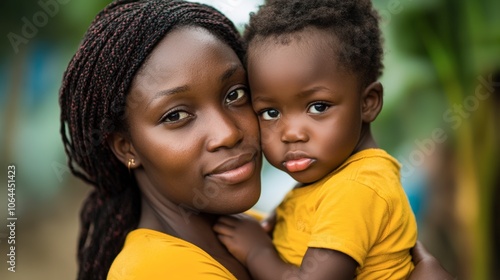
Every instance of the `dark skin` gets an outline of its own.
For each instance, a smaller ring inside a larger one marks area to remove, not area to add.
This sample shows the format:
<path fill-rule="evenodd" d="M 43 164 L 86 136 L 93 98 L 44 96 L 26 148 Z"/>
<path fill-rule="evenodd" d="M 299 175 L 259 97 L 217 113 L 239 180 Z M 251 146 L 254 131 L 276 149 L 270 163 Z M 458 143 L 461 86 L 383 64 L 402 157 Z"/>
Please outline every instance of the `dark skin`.
<path fill-rule="evenodd" d="M 420 241 L 417 241 L 416 245 L 411 249 L 412 261 L 415 266 L 415 268 L 410 275 L 408 279 L 411 280 L 425 279 L 429 280 L 433 279 L 438 280 L 447 280 L 456 279 L 444 269 L 440 263 L 435 257 L 430 254 Z M 260 225 L 270 238 L 272 237 L 272 233 L 274 229 L 276 222 L 276 216 L 274 210 L 267 218 L 260 222 Z M 251 219 L 251 217 L 240 217 Z"/>
<path fill-rule="evenodd" d="M 411 249 L 412 261 L 415 267 L 407 279 L 411 280 L 449 280 L 456 279 L 444 269 L 438 260 L 427 251 L 421 242 L 417 241 L 415 247 Z M 253 234 L 259 235 L 262 230 L 265 232 L 265 235 L 258 237 L 264 246 L 268 246 L 271 242 L 273 228 L 276 222 L 276 216 L 272 213 L 270 216 L 260 223 L 248 215 L 241 214 L 233 216 L 234 220 L 232 220 L 231 224 L 242 222 L 244 230 L 249 231 Z M 307 262 L 307 267 L 316 268 L 326 264 L 323 260 L 323 256 L 328 256 L 329 250 L 324 250 L 312 255 L 312 261 Z M 279 269 L 285 269 L 284 277 L 300 279 L 309 275 L 306 267 L 304 273 L 297 273 L 296 267 L 292 266 L 284 266 Z M 266 262 L 265 256 L 256 266 L 261 270 L 271 270 L 276 268 L 269 266 Z M 266 249 L 263 253 L 275 257 L 278 252 Z M 331 275 L 326 275 L 325 278 L 332 279 Z M 257 276 L 252 276 L 256 279 L 261 279 Z M 233 226 L 238 228 L 238 225 Z M 260 246 L 258 243 L 256 246 Z"/>
<path fill-rule="evenodd" d="M 260 194 L 261 153 L 259 143 L 258 123 L 251 107 L 247 87 L 246 72 L 233 50 L 204 29 L 191 27 L 178 29 L 170 33 L 159 43 L 142 69 L 134 79 L 127 101 L 126 116 L 129 131 L 114 134 L 110 142 L 114 154 L 126 165 L 131 157 L 136 161 L 132 167 L 142 194 L 142 209 L 139 227 L 156 230 L 185 240 L 201 248 L 239 279 L 250 279 L 246 268 L 231 255 L 219 241 L 211 228 L 221 214 L 231 214 L 243 212 L 255 204 Z"/>
<path fill-rule="evenodd" d="M 450 280 L 455 278 L 444 269 L 440 263 L 435 257 L 430 254 L 420 241 L 417 241 L 416 245 L 411 249 L 412 261 L 415 266 L 415 268 L 410 275 L 408 279 L 412 280 L 423 279 L 433 279 Z M 260 222 L 260 225 L 270 238 L 272 234 L 276 221 L 276 215 L 274 210 L 267 218 Z"/>
<path fill-rule="evenodd" d="M 239 279 L 250 279 L 245 267 L 233 257 L 219 241 L 211 229 L 220 215 L 242 212 L 253 206 L 260 194 L 260 174 L 261 162 L 258 124 L 246 94 L 246 74 L 239 60 L 232 50 L 205 30 L 197 28 L 183 28 L 172 32 L 155 48 L 149 60 L 135 78 L 127 102 L 126 115 L 127 131 L 114 133 L 108 142 L 115 155 L 127 166 L 129 158 L 136 162 L 131 166 L 142 192 L 142 208 L 139 228 L 153 229 L 185 240 L 203 249 Z M 214 190 L 218 190 L 218 195 L 213 197 Z M 256 156 L 249 160 L 248 154 Z"/>
<path fill-rule="evenodd" d="M 272 165 L 286 172 L 304 186 L 319 180 L 337 168 L 351 155 L 362 150 L 377 147 L 370 130 L 370 124 L 377 116 L 381 110 L 383 101 L 383 87 L 378 81 L 365 86 L 358 76 L 342 67 L 336 59 L 324 59 L 331 57 L 332 45 L 331 36 L 320 29 L 311 28 L 292 35 L 291 43 L 284 45 L 272 38 L 261 41 L 257 40 L 249 48 L 248 68 L 254 111 L 258 114 L 262 138 L 261 142 L 265 156 Z M 220 239 L 234 256 L 248 267 L 254 279 L 285 279 L 293 276 L 299 279 L 353 279 L 358 264 L 353 258 L 339 251 L 309 247 L 304 255 L 300 268 L 284 262 L 273 247 L 272 240 L 255 220 L 238 217 L 222 217 L 214 228 L 219 234 Z"/>
<path fill-rule="evenodd" d="M 252 91 L 252 100 L 254 111 L 258 114 L 262 137 L 261 143 L 267 159 L 274 166 L 288 173 L 296 180 L 304 184 L 312 183 L 322 178 L 344 162 L 351 154 L 364 149 L 377 147 L 369 129 L 369 123 L 377 116 L 382 106 L 382 88 L 380 83 L 374 83 L 365 88 L 360 87 L 357 77 L 341 69 L 336 63 L 322 63 L 331 51 L 327 41 L 321 38 L 322 34 L 301 32 L 301 39 L 294 38 L 287 46 L 271 40 L 250 46 L 248 68 Z M 271 241 L 257 223 L 252 223 L 223 216 L 214 229 L 221 235 L 220 239 L 237 258 L 246 265 L 255 279 L 283 279 L 292 275 L 302 279 L 352 279 L 358 264 L 349 256 L 341 252 L 319 248 L 308 248 L 303 258 L 301 268 L 283 262 L 275 250 Z M 321 42 L 313 46 L 307 44 L 311 40 Z M 308 264 L 313 264 L 314 269 L 308 269 Z"/>
<path fill-rule="evenodd" d="M 421 243 L 422 242 L 417 241 L 417 243 L 411 251 L 412 256 L 412 260 L 415 264 L 415 268 L 411 274 L 409 278 L 410 280 L 423 279 L 436 279 L 447 280 L 456 279 L 443 268 L 437 259 L 430 254 Z"/>

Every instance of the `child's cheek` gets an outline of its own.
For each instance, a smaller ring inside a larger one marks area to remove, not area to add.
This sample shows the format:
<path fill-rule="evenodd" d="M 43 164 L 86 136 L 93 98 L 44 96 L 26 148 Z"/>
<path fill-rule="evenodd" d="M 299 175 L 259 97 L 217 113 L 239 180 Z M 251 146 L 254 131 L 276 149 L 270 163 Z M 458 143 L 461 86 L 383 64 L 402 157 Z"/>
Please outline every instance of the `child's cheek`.
<path fill-rule="evenodd" d="M 259 121 L 260 126 L 261 138 L 261 144 L 264 155 L 269 163 L 278 168 L 280 168 L 276 165 L 279 165 L 281 161 L 279 153 L 280 149 L 280 143 L 281 143 L 279 134 L 270 126 L 265 124 L 261 121 Z"/>

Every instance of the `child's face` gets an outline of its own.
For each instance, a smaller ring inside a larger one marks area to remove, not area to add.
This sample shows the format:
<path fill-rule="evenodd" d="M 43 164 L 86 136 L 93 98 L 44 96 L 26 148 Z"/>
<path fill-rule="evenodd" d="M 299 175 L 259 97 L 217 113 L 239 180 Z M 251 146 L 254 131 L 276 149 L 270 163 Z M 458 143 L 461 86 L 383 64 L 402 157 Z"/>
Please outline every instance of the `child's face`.
<path fill-rule="evenodd" d="M 296 180 L 303 183 L 309 183 L 319 180 L 342 164 L 355 150 L 360 140 L 362 124 L 361 86 L 356 76 L 340 68 L 336 58 L 332 58 L 334 53 L 334 45 L 330 36 L 318 29 L 310 29 L 296 33 L 301 37 L 293 36 L 287 46 L 271 38 L 250 44 L 248 63 L 248 70 L 254 111 L 259 115 L 263 152 L 272 165 L 288 173 Z"/>

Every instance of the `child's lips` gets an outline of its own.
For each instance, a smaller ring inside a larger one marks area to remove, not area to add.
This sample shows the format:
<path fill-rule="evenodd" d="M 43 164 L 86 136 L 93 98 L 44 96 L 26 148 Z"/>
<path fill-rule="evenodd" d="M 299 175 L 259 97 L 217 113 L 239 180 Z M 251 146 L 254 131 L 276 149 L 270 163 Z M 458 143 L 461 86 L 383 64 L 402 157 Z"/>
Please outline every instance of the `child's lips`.
<path fill-rule="evenodd" d="M 309 157 L 304 153 L 300 152 L 295 152 L 291 153 L 288 153 L 285 157 L 285 162 L 284 160 L 283 165 L 288 171 L 289 172 L 298 172 L 306 170 L 310 166 L 315 162 L 315 160 Z"/>

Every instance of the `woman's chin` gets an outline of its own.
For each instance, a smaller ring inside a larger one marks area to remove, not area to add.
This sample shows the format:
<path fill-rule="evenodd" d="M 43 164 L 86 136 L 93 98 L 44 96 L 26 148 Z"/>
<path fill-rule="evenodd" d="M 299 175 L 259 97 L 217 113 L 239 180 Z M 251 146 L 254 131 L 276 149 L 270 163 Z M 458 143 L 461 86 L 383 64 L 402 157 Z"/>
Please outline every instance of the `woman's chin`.
<path fill-rule="evenodd" d="M 257 202 L 260 196 L 260 188 L 258 192 L 254 191 L 251 193 L 247 194 L 242 197 L 236 197 L 232 199 L 227 201 L 227 203 L 218 209 L 217 213 L 221 215 L 230 215 L 235 214 L 242 213 L 252 208 Z"/>

